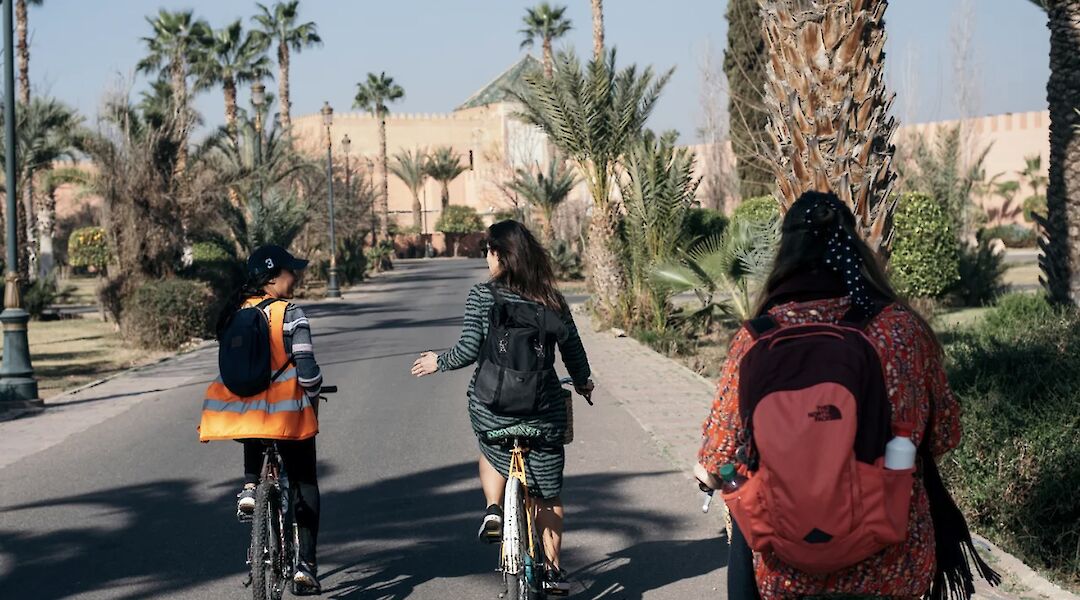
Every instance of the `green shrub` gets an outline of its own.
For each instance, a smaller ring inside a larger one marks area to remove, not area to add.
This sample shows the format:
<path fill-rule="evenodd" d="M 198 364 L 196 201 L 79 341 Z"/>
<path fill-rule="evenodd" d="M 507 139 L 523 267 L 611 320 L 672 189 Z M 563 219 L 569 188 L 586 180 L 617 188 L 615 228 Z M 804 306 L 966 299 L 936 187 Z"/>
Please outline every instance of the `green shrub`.
<path fill-rule="evenodd" d="M 684 222 L 683 229 L 688 238 L 692 242 L 720 235 L 726 228 L 729 222 L 728 218 L 720 211 L 704 208 L 693 208 L 688 211 Z"/>
<path fill-rule="evenodd" d="M 562 281 L 580 280 L 584 278 L 584 265 L 580 254 L 576 252 L 570 244 L 564 241 L 560 240 L 555 242 L 550 252 L 554 271 L 557 278 Z"/>
<path fill-rule="evenodd" d="M 1006 270 L 1003 255 L 994 252 L 987 239 L 983 237 L 974 248 L 964 243 L 960 249 L 958 266 L 959 278 L 950 289 L 949 293 L 964 306 L 983 306 L 991 303 L 1008 287 L 1003 284 L 1003 276 Z"/>
<path fill-rule="evenodd" d="M 946 476 L 955 497 L 974 528 L 1037 569 L 1044 570 L 1066 585 L 1080 585 L 1080 527 L 1080 413 L 1080 316 L 1074 311 L 1056 311 L 1042 297 L 1031 295 L 1009 295 L 970 331 L 960 332 L 947 347 L 952 387 L 962 405 L 963 441 L 944 463 Z"/>
<path fill-rule="evenodd" d="M 484 230 L 484 226 L 482 221 L 474 208 L 466 206 L 456 205 L 449 205 L 439 218 L 435 228 L 438 231 L 444 233 L 456 233 L 463 234 L 472 233 Z"/>
<path fill-rule="evenodd" d="M 104 229 L 100 227 L 85 227 L 74 230 L 68 239 L 68 261 L 71 266 L 92 269 L 100 271 L 106 268 L 112 257 Z"/>
<path fill-rule="evenodd" d="M 1033 195 L 1025 199 L 1023 203 L 1023 209 L 1024 217 L 1027 222 L 1034 222 L 1032 214 L 1047 215 L 1047 200 L 1045 195 Z"/>
<path fill-rule="evenodd" d="M 375 246 L 367 248 L 364 252 L 365 260 L 365 264 L 371 268 L 374 272 L 380 272 L 393 269 L 393 265 L 392 261 L 395 251 L 394 244 L 389 240 L 380 240 Z"/>
<path fill-rule="evenodd" d="M 122 327 L 126 337 L 141 347 L 149 349 L 175 350 L 193 338 L 208 338 L 212 336 L 210 320 L 217 313 L 213 308 L 214 299 L 209 288 L 205 283 L 177 278 L 145 282 L 129 289 L 123 299 Z"/>
<path fill-rule="evenodd" d="M 731 218 L 732 223 L 739 221 L 756 222 L 771 221 L 778 220 L 781 216 L 780 207 L 778 202 L 773 196 L 761 196 L 746 199 L 737 206 L 733 212 Z"/>
<path fill-rule="evenodd" d="M 209 288 L 214 299 L 211 311 L 215 314 L 226 300 L 240 285 L 246 277 L 246 263 L 236 257 L 231 248 L 221 241 L 201 241 L 193 244 L 191 250 L 192 264 L 181 270 L 179 274 L 182 278 L 205 283 Z"/>
<path fill-rule="evenodd" d="M 364 247 L 364 235 L 360 234 L 353 237 L 346 238 L 338 243 L 337 263 L 338 269 L 338 281 L 340 286 L 348 286 L 362 282 L 367 268 L 367 259 Z M 323 280 L 328 280 L 329 274 L 329 259 L 318 262 L 318 274 Z"/>
<path fill-rule="evenodd" d="M 1035 231 L 1030 228 L 1017 224 L 1011 224 L 1007 225 L 1001 225 L 986 229 L 982 235 L 988 239 L 1000 239 L 1005 246 L 1009 248 L 1034 248 L 1037 244 L 1037 235 Z"/>
<path fill-rule="evenodd" d="M 72 286 L 60 286 L 55 273 L 51 273 L 47 276 L 38 278 L 22 288 L 22 295 L 23 307 L 32 319 L 39 320 L 51 306 L 68 301 L 76 289 Z"/>
<path fill-rule="evenodd" d="M 226 247 L 217 242 L 209 241 L 201 241 L 193 244 L 191 250 L 193 263 L 203 263 L 236 260 L 235 254 Z"/>
<path fill-rule="evenodd" d="M 905 195 L 901 198 L 894 217 L 894 240 L 889 266 L 890 272 L 901 294 L 913 298 L 939 298 L 959 280 L 959 244 L 952 219 L 945 207 L 927 195 L 914 193 Z"/>

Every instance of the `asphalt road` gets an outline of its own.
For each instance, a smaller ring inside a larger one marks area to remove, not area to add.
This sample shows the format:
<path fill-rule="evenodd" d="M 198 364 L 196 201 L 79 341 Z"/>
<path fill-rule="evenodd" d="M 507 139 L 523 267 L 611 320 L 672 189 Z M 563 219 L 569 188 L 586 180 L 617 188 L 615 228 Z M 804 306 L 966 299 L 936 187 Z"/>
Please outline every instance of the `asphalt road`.
<path fill-rule="evenodd" d="M 404 264 L 391 276 L 363 286 L 342 301 L 310 306 L 317 356 L 328 381 L 342 389 L 322 410 L 318 451 L 323 510 L 319 557 L 325 597 L 357 599 L 498 598 L 502 579 L 495 573 L 496 549 L 476 543 L 474 535 L 484 508 L 476 477 L 477 452 L 465 410 L 466 371 L 414 380 L 407 371 L 418 351 L 450 347 L 457 338 L 467 290 L 484 276 L 483 262 L 449 260 Z M 215 354 L 208 352 L 184 365 L 188 378 L 121 414 L 0 470 L 0 598 L 44 600 L 64 598 L 246 598 L 251 593 L 241 586 L 249 530 L 234 519 L 234 497 L 243 471 L 239 445 L 229 442 L 199 445 L 195 432 L 203 389 L 215 369 Z M 723 598 L 726 549 L 715 533 L 715 520 L 702 518 L 697 490 L 658 453 L 648 434 L 606 392 L 600 379 L 594 408 L 577 403 L 577 441 L 569 447 L 564 495 L 568 514 L 564 565 L 572 574 L 576 598 Z"/>

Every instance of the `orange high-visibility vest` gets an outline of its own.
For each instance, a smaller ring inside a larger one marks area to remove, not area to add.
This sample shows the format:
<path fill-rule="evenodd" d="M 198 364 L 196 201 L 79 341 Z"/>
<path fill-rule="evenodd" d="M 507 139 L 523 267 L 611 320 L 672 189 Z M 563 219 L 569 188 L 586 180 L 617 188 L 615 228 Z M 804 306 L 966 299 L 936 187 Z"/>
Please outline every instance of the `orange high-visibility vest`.
<path fill-rule="evenodd" d="M 219 377 L 207 388 L 199 429 L 200 441 L 247 439 L 302 440 L 318 434 L 318 422 L 314 408 L 298 381 L 295 365 L 283 371 L 270 385 L 268 389 L 254 396 L 240 397 L 228 390 Z M 275 374 L 290 361 L 284 347 L 284 318 L 287 307 L 287 302 L 274 302 L 264 309 L 270 324 L 271 368 Z M 253 307 L 266 298 L 258 297 L 246 300 L 244 308 Z"/>

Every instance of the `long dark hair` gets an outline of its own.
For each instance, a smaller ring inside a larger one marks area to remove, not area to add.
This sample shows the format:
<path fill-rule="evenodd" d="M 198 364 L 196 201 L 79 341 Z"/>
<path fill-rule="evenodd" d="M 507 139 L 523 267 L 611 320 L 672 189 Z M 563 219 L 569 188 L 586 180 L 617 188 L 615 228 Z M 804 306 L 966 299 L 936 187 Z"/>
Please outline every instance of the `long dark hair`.
<path fill-rule="evenodd" d="M 282 270 L 279 266 L 265 273 L 256 276 L 248 275 L 242 284 L 237 287 L 228 297 L 223 304 L 218 316 L 216 323 L 215 331 L 219 339 L 235 313 L 240 309 L 248 298 L 261 296 L 265 295 L 264 287 L 281 274 Z"/>
<path fill-rule="evenodd" d="M 501 269 L 499 274 L 492 278 L 492 282 L 502 286 L 526 299 L 536 302 L 556 311 L 567 311 L 566 300 L 557 288 L 554 273 L 548 252 L 529 230 L 520 222 L 513 220 L 506 220 L 494 224 L 488 228 L 487 249 L 495 252 Z"/>
<path fill-rule="evenodd" d="M 801 195 L 795 204 L 801 206 L 812 206 L 808 216 L 804 210 L 797 210 L 795 205 L 787 211 L 782 222 L 782 234 L 775 262 L 758 301 L 757 310 L 759 314 L 768 307 L 769 300 L 784 281 L 796 275 L 813 271 L 825 271 L 825 258 L 829 236 L 815 235 L 815 231 L 831 231 L 838 225 L 843 233 L 851 236 L 851 242 L 862 260 L 861 274 L 872 295 L 881 302 L 898 304 L 911 313 L 936 341 L 932 328 L 894 289 L 878 255 L 859 237 L 853 212 L 832 193 L 809 191 Z"/>

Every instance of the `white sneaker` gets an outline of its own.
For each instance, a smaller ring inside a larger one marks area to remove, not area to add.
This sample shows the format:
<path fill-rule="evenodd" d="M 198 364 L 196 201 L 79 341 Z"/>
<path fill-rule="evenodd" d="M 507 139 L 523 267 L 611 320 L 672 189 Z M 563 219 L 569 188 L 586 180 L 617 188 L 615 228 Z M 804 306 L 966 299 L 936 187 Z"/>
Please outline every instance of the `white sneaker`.
<path fill-rule="evenodd" d="M 256 502 L 256 486 L 253 484 L 246 484 L 238 495 L 237 510 L 239 514 L 246 515 L 250 515 L 254 513 Z"/>

